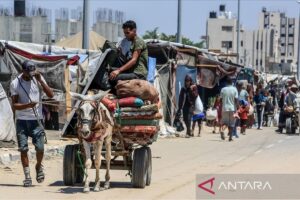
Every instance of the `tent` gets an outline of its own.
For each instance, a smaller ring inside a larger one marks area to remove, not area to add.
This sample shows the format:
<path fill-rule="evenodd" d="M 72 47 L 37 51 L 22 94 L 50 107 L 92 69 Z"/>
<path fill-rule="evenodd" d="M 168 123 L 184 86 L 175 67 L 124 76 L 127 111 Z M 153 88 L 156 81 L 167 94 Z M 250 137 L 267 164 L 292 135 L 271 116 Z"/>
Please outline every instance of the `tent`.
<path fill-rule="evenodd" d="M 86 50 L 78 48 L 66 48 L 65 45 L 59 46 L 44 45 L 7 41 L 0 41 L 0 81 L 8 93 L 8 87 L 10 82 L 21 70 L 21 63 L 26 59 L 30 59 L 37 64 L 37 66 L 51 87 L 55 89 L 56 93 L 56 97 L 59 102 L 64 102 L 68 106 L 72 106 L 70 98 L 67 91 L 70 91 L 72 84 L 76 84 L 75 91 L 85 94 L 89 88 L 95 86 L 95 76 L 101 81 L 101 74 L 106 66 L 110 48 L 104 52 L 92 50 Z M 177 108 L 178 92 L 183 84 L 183 80 L 186 73 L 193 75 L 194 79 L 200 86 L 200 96 L 205 105 L 209 96 L 214 94 L 212 91 L 216 93 L 220 83 L 225 76 L 236 76 L 239 67 L 232 64 L 223 62 L 219 60 L 216 54 L 210 53 L 206 50 L 180 44 L 158 40 L 146 40 L 148 51 L 152 61 L 156 66 L 156 70 L 151 70 L 152 75 L 150 77 L 155 77 L 154 84 L 159 91 L 162 103 L 164 120 L 167 124 L 172 125 Z M 74 110 L 67 109 L 68 116 L 67 123 L 63 129 L 63 134 L 67 129 L 68 124 L 74 115 Z M 70 78 L 70 72 L 71 66 L 76 66 L 72 73 L 75 77 Z M 98 43 L 97 49 L 104 44 L 105 41 L 98 39 L 104 43 Z M 79 90 L 78 83 L 82 83 L 82 87 Z M 77 39 L 77 46 L 82 43 Z M 98 89 L 102 89 L 98 83 Z M 64 116 L 63 124 L 66 121 Z M 72 81 L 76 80 L 77 84 Z"/>
<path fill-rule="evenodd" d="M 0 128 L 1 126 L 0 133 L 0 141 L 5 141 L 7 142 L 12 141 L 16 141 L 16 130 L 14 125 L 13 114 L 11 107 L 6 94 L 0 82 L 0 111 L 4 113 L 0 114 Z"/>
<path fill-rule="evenodd" d="M 151 40 L 145 40 L 148 47 L 149 57 L 156 58 L 156 65 L 157 73 L 156 77 L 158 80 L 161 99 L 163 107 L 163 112 L 164 120 L 167 124 L 172 125 L 177 110 L 178 98 L 179 92 L 184 83 L 184 78 L 186 74 L 190 74 L 199 87 L 199 93 L 204 104 L 208 105 L 208 99 L 218 93 L 223 80 L 227 75 L 235 79 L 239 71 L 243 67 L 232 63 L 228 63 L 219 59 L 217 54 L 209 52 L 207 50 L 177 43 L 159 40 Z"/>
<path fill-rule="evenodd" d="M 80 49 L 82 46 L 82 32 L 80 32 L 76 34 L 67 38 L 61 40 L 56 43 L 55 45 L 59 47 L 70 48 L 75 48 Z M 90 31 L 89 34 L 89 49 L 92 50 L 97 50 L 102 49 L 103 46 L 106 40 L 103 36 L 100 35 L 93 31 Z"/>
<path fill-rule="evenodd" d="M 65 124 L 67 117 L 72 113 L 71 109 L 72 103 L 69 91 L 86 92 L 89 88 L 85 86 L 89 82 L 93 82 L 88 78 L 95 75 L 95 70 L 98 70 L 107 57 L 109 50 L 103 52 L 99 50 L 98 51 L 75 48 L 67 48 L 55 46 L 11 41 L 6 41 L 0 40 L 0 81 L 7 96 L 10 96 L 9 86 L 11 81 L 21 72 L 21 65 L 24 61 L 29 59 L 36 64 L 38 70 L 41 72 L 49 86 L 54 90 L 55 95 L 54 100 L 61 106 L 67 106 L 67 110 L 65 107 L 60 107 L 60 120 L 61 124 Z M 83 86 L 81 87 L 77 84 L 84 82 Z M 72 83 L 75 87 L 72 91 L 71 87 Z M 87 79 L 86 81 L 82 81 L 82 79 Z M 0 112 L 4 112 L 1 109 Z"/>

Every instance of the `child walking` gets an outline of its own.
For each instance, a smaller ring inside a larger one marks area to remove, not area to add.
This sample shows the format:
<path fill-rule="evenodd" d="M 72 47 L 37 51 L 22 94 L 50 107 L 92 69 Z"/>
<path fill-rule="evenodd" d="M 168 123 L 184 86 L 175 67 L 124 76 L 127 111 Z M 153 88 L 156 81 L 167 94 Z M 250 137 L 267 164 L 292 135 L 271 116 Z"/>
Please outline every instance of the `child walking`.
<path fill-rule="evenodd" d="M 238 113 L 240 120 L 241 134 L 245 135 L 246 133 L 247 124 L 248 116 L 249 109 L 247 101 L 243 100 L 239 100 L 240 106 L 238 110 Z"/>

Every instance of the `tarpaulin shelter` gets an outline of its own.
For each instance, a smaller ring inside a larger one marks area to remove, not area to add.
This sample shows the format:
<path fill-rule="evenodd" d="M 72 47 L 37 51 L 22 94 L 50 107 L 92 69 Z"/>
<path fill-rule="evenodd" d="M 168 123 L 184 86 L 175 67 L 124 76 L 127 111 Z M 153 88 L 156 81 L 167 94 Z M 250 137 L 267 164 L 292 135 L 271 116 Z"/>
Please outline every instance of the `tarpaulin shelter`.
<path fill-rule="evenodd" d="M 0 82 L 0 112 L 2 112 L 0 115 L 0 128 L 1 126 L 0 133 L 0 141 L 5 141 L 7 142 L 12 141 L 16 141 L 16 130 L 14 125 L 13 114 L 9 101 L 5 92 Z"/>
<path fill-rule="evenodd" d="M 219 92 L 218 86 L 224 77 L 229 76 L 235 79 L 240 66 L 222 61 L 219 60 L 217 54 L 211 53 L 206 50 L 187 45 L 165 41 L 157 40 L 146 40 L 148 48 L 149 56 L 156 59 L 157 78 L 159 79 L 162 105 L 163 107 L 164 120 L 171 125 L 173 123 L 177 106 L 179 92 L 184 83 L 183 81 L 186 74 L 190 74 L 199 86 L 199 90 L 202 101 L 207 105 L 208 97 Z"/>
<path fill-rule="evenodd" d="M 67 38 L 65 38 L 57 42 L 55 45 L 60 47 L 69 48 L 76 48 L 78 49 L 82 47 L 82 32 L 78 32 L 78 33 L 74 35 Z M 90 31 L 89 34 L 89 49 L 92 50 L 97 50 L 102 49 L 106 40 L 104 37 L 93 31 Z"/>
<path fill-rule="evenodd" d="M 73 91 L 82 92 L 80 91 L 86 92 L 88 88 L 85 87 L 89 80 L 91 82 L 93 81 L 88 79 L 95 74 L 95 70 L 100 68 L 106 57 L 109 51 L 105 52 L 81 49 L 79 48 L 69 48 L 47 45 L 9 41 L 0 41 L 0 82 L 2 85 L 8 96 L 10 96 L 9 87 L 12 80 L 20 74 L 21 70 L 21 64 L 26 60 L 30 60 L 36 64 L 38 70 L 41 72 L 49 86 L 55 91 L 55 99 L 61 104 L 67 106 L 67 109 L 63 109 L 62 113 L 70 114 L 72 105 L 70 95 L 67 91 L 71 91 L 71 85 L 75 83 Z M 79 91 L 79 83 L 81 83 L 82 88 Z M 75 78 L 71 76 L 75 74 Z M 66 120 L 64 116 L 62 120 Z M 72 67 L 74 67 L 72 73 Z"/>

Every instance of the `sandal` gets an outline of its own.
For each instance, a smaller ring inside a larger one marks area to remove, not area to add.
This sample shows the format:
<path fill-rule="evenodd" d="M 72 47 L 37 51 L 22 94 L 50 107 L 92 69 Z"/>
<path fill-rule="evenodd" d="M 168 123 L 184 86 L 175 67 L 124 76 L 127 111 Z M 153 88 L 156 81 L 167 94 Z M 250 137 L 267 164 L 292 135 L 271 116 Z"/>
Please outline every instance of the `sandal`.
<path fill-rule="evenodd" d="M 45 177 L 44 170 L 43 172 L 43 167 L 42 164 L 38 170 L 36 167 L 36 179 L 38 183 L 42 183 L 44 181 Z"/>
<path fill-rule="evenodd" d="M 23 186 L 26 187 L 31 187 L 32 185 L 32 179 L 30 178 L 26 178 L 23 182 Z"/>

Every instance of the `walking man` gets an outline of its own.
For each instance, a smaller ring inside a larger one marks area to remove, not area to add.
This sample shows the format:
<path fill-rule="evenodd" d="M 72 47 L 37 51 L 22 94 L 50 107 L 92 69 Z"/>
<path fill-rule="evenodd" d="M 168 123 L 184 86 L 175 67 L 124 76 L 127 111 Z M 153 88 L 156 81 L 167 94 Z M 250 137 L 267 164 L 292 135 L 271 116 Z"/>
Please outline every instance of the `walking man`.
<path fill-rule="evenodd" d="M 235 116 L 237 108 L 238 102 L 238 92 L 236 88 L 232 84 L 232 80 L 228 77 L 226 83 L 227 81 L 227 86 L 223 88 L 222 88 L 221 92 L 222 110 L 222 125 L 224 125 L 228 126 L 229 132 L 229 141 L 233 141 L 232 138 L 233 133 L 233 129 L 235 126 Z M 225 137 L 223 132 L 221 132 L 221 137 L 224 141 L 225 139 Z"/>
<path fill-rule="evenodd" d="M 43 126 L 41 122 L 42 118 L 42 105 L 38 103 L 41 99 L 42 91 L 46 93 L 49 98 L 53 98 L 53 91 L 50 89 L 42 75 L 37 71 L 34 63 L 30 61 L 25 61 L 22 65 L 22 73 L 17 78 L 13 80 L 10 86 L 13 110 L 17 112 L 15 113 L 16 121 L 16 127 L 18 146 L 21 153 L 21 160 L 25 176 L 25 180 L 23 182 L 25 188 L 32 185 L 29 166 L 29 161 L 27 153 L 29 149 L 28 148 L 28 137 L 32 137 L 32 142 L 35 147 L 36 152 L 36 156 L 37 162 L 35 167 L 36 171 L 36 179 L 38 183 L 44 182 L 45 175 L 43 169 L 42 163 L 44 152 L 44 138 L 45 134 Z"/>

